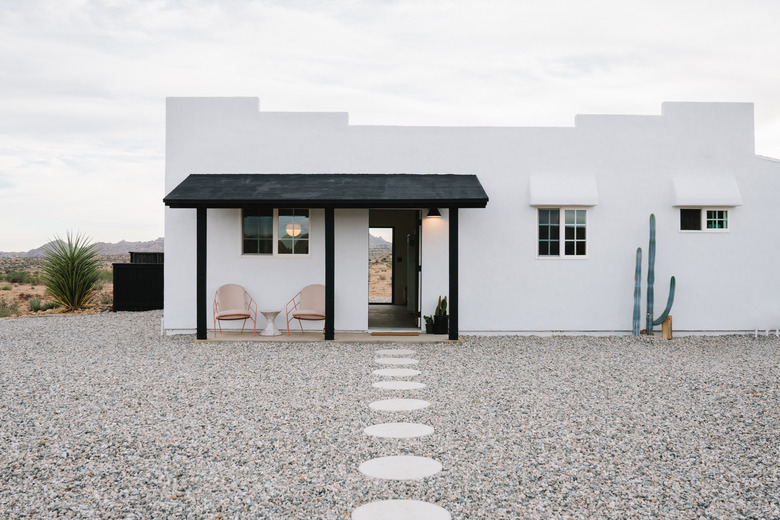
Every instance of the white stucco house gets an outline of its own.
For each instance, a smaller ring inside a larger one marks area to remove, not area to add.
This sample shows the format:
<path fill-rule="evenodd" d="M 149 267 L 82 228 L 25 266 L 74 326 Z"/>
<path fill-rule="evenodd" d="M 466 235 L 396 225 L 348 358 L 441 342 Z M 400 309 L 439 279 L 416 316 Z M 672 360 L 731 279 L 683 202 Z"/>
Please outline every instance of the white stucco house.
<path fill-rule="evenodd" d="M 439 295 L 449 296 L 451 339 L 460 334 L 631 333 L 636 247 L 648 248 L 648 217 L 654 213 L 657 222 L 656 307 L 663 310 L 672 274 L 678 281 L 673 309 L 675 333 L 716 333 L 780 327 L 780 312 L 779 161 L 755 155 L 752 103 L 664 103 L 660 115 L 580 115 L 566 128 L 350 126 L 347 113 L 263 113 L 256 98 L 171 98 L 167 100 L 165 195 L 165 332 L 194 333 L 204 339 L 211 326 L 211 305 L 215 290 L 224 283 L 243 284 L 263 308 L 279 308 L 305 284 L 325 283 L 327 304 L 326 339 L 336 331 L 368 331 L 368 228 L 380 226 L 396 228 L 394 263 L 397 280 L 392 299 L 416 316 L 432 314 Z M 285 224 L 297 222 L 304 233 L 286 237 Z M 642 271 L 642 309 L 645 313 L 646 261 Z M 435 208 L 443 217 L 427 216 Z"/>

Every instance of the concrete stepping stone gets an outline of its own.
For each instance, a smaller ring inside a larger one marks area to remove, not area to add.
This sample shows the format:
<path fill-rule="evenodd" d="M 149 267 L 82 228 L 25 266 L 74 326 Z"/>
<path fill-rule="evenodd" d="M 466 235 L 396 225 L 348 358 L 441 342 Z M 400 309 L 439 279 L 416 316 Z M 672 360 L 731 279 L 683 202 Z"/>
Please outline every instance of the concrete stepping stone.
<path fill-rule="evenodd" d="M 401 368 L 388 368 L 386 369 L 378 369 L 371 372 L 375 375 L 381 376 L 400 377 L 415 376 L 421 374 L 421 371 L 415 369 Z"/>
<path fill-rule="evenodd" d="M 416 423 L 384 423 L 370 426 L 363 430 L 366 435 L 383 438 L 409 438 L 420 437 L 432 434 L 435 428 L 427 425 Z"/>
<path fill-rule="evenodd" d="M 382 349 L 380 350 L 376 350 L 373 354 L 380 356 L 402 356 L 411 355 L 415 354 L 415 350 L 407 349 Z"/>
<path fill-rule="evenodd" d="M 451 514 L 444 509 L 436 505 L 426 502 L 415 500 L 397 500 L 386 500 L 368 503 L 361 506 L 354 510 L 352 514 L 352 520 L 396 520 L 400 519 L 409 520 L 451 520 Z"/>
<path fill-rule="evenodd" d="M 376 358 L 375 362 L 379 364 L 396 365 L 407 365 L 418 364 L 419 362 L 418 360 L 407 358 L 384 357 L 382 358 Z"/>
<path fill-rule="evenodd" d="M 432 458 L 406 455 L 398 456 L 380 457 L 363 462 L 358 468 L 361 473 L 370 477 L 382 479 L 403 481 L 418 480 L 434 475 L 442 470 L 442 464 Z"/>
<path fill-rule="evenodd" d="M 387 400 L 383 400 L 375 401 L 369 404 L 369 407 L 374 410 L 383 411 L 410 411 L 423 409 L 430 406 L 430 402 L 424 400 L 414 399 L 389 399 Z"/>
<path fill-rule="evenodd" d="M 390 381 L 380 381 L 372 383 L 372 387 L 376 388 L 388 390 L 412 390 L 425 388 L 427 386 L 423 383 L 411 381 L 399 380 L 392 380 Z"/>

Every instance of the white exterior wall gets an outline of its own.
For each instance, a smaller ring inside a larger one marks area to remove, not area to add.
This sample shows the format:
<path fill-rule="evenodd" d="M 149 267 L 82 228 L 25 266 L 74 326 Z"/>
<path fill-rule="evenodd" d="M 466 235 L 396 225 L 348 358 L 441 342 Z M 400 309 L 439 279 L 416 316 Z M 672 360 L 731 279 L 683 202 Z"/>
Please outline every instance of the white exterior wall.
<path fill-rule="evenodd" d="M 166 194 L 191 173 L 476 173 L 490 198 L 486 209 L 460 209 L 460 332 L 532 332 L 559 331 L 628 332 L 631 328 L 635 250 L 643 247 L 642 315 L 645 303 L 649 213 L 657 218 L 656 315 L 665 307 L 670 275 L 677 276 L 677 292 L 672 312 L 675 331 L 731 331 L 780 327 L 780 271 L 774 267 L 780 246 L 776 237 L 780 215 L 774 208 L 774 195 L 780 193 L 780 163 L 754 155 L 752 103 L 666 103 L 658 116 L 577 116 L 573 128 L 479 128 L 349 126 L 346 114 L 259 112 L 256 98 L 171 98 L 167 105 Z M 291 288 L 324 281 L 323 212 L 313 211 L 310 257 L 302 258 L 241 257 L 239 210 L 208 210 L 208 289 L 210 297 L 221 283 L 240 282 L 259 300 L 262 308 L 291 298 Z M 587 259 L 537 258 L 537 212 L 530 199 L 530 176 L 595 179 L 599 204 L 587 208 Z M 365 330 L 367 323 L 367 210 L 340 210 L 336 212 L 336 330 Z M 193 331 L 195 326 L 195 210 L 166 208 L 165 328 L 171 331 Z M 729 208 L 729 232 L 681 232 L 672 179 L 690 176 L 710 178 L 733 177 L 738 185 L 743 205 Z M 440 220 L 422 219 L 422 313 L 432 314 L 437 297 L 448 293 L 447 211 Z"/>

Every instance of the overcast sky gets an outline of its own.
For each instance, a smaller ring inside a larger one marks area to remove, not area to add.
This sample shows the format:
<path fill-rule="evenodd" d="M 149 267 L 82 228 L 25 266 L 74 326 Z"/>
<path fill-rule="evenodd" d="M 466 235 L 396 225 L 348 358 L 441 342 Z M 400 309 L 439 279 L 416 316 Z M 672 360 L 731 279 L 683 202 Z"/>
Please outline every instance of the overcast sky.
<path fill-rule="evenodd" d="M 96 241 L 150 240 L 163 235 L 164 111 L 166 96 L 258 96 L 262 110 L 349 112 L 351 124 L 547 126 L 572 126 L 576 113 L 659 114 L 663 101 L 734 101 L 755 103 L 757 154 L 780 157 L 780 0 L 499 0 L 447 1 L 413 0 L 171 1 L 0 0 L 0 251 L 26 251 L 70 230 L 82 232 Z"/>

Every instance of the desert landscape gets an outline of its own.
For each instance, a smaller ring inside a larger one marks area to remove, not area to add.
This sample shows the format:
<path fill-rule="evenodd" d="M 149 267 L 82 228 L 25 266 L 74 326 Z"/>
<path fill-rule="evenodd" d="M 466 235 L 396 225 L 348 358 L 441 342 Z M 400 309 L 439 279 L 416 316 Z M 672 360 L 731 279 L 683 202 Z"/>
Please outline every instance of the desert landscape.
<path fill-rule="evenodd" d="M 370 235 L 369 256 L 369 303 L 387 303 L 392 301 L 392 244 L 378 237 Z"/>
<path fill-rule="evenodd" d="M 43 283 L 41 267 L 44 257 L 0 257 L 0 318 L 63 313 L 63 309 L 54 306 L 54 303 L 46 293 L 46 288 Z M 113 263 L 120 263 L 129 262 L 129 255 L 106 255 L 100 257 L 100 276 L 95 297 L 91 306 L 76 312 L 83 313 L 111 311 L 113 303 Z"/>

